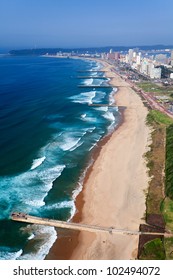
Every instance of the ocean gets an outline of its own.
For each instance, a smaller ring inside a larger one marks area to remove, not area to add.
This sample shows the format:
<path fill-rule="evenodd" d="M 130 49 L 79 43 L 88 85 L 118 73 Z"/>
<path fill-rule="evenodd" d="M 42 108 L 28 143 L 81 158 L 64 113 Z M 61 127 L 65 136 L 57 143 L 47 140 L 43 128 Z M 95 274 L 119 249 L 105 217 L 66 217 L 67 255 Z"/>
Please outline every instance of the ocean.
<path fill-rule="evenodd" d="M 108 79 L 78 79 L 77 76 L 86 75 L 82 70 L 93 70 L 98 71 L 102 66 L 98 63 L 90 60 L 41 57 L 18 57 L 0 55 L 0 62 L 0 258 L 5 260 L 16 259 L 22 260 L 27 259 L 44 259 L 58 236 L 54 228 L 35 225 L 27 225 L 9 220 L 11 213 L 16 211 L 43 217 L 67 221 L 75 214 L 75 198 L 82 188 L 83 178 L 88 167 L 92 162 L 92 152 L 101 138 L 112 132 L 119 122 L 120 116 L 117 107 L 104 106 L 100 107 L 88 106 L 94 103 L 103 104 L 110 104 L 114 102 L 113 95 L 116 89 L 110 88 L 80 88 L 79 85 L 99 85 L 108 83 Z M 89 72 L 90 76 L 98 75 L 102 76 L 103 72 Z"/>

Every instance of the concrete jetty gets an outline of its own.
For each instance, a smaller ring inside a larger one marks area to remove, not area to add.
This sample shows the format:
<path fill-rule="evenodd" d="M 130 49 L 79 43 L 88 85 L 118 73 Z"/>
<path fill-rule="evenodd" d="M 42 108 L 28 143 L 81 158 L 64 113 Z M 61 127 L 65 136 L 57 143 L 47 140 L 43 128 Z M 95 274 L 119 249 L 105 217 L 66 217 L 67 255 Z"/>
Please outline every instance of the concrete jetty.
<path fill-rule="evenodd" d="M 28 215 L 24 213 L 19 212 L 15 212 L 11 214 L 11 219 L 14 221 L 27 223 L 36 224 L 48 226 L 52 226 L 58 228 L 68 229 L 75 230 L 83 231 L 96 232 L 106 232 L 111 234 L 140 235 L 153 235 L 158 236 L 163 235 L 166 237 L 173 237 L 173 233 L 149 232 L 134 231 L 126 229 L 117 229 L 113 227 L 108 227 L 92 225 L 81 224 L 77 223 L 67 222 L 56 220 L 44 218 Z"/>
<path fill-rule="evenodd" d="M 87 104 L 92 107 L 92 106 L 103 107 L 119 107 L 115 104 L 103 104 L 93 103 L 91 104 Z"/>
<path fill-rule="evenodd" d="M 110 77 L 96 76 L 77 76 L 78 79 L 105 79 L 105 80 L 109 78 L 112 79 Z"/>
<path fill-rule="evenodd" d="M 102 73 L 107 72 L 109 71 L 99 70 L 79 70 L 76 72 L 80 73 L 84 73 L 87 72 L 85 73 L 90 72 L 101 72 Z"/>
<path fill-rule="evenodd" d="M 106 85 L 78 85 L 79 88 L 112 88 L 112 86 Z"/>

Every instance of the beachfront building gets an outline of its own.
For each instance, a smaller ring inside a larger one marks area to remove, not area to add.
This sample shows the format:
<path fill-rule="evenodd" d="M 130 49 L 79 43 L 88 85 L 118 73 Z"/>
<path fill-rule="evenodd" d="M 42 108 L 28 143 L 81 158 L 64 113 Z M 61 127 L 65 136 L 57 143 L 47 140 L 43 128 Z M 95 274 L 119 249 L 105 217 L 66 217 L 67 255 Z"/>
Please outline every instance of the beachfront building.
<path fill-rule="evenodd" d="M 145 59 L 144 59 L 141 64 L 140 72 L 146 75 L 148 75 L 149 71 L 148 73 L 149 70 L 148 69 L 148 61 Z"/>
<path fill-rule="evenodd" d="M 161 79 L 161 75 L 162 69 L 158 67 L 159 68 L 155 68 L 155 67 L 151 69 L 150 76 L 151 79 Z"/>
<path fill-rule="evenodd" d="M 129 49 L 128 54 L 128 63 L 131 64 L 132 64 L 133 60 L 133 49 Z"/>
<path fill-rule="evenodd" d="M 119 52 L 115 52 L 115 60 L 119 60 L 120 58 L 120 53 Z"/>
<path fill-rule="evenodd" d="M 114 60 L 118 60 L 120 58 L 120 54 L 117 52 L 111 52 L 107 53 L 107 59 Z"/>
<path fill-rule="evenodd" d="M 107 54 L 107 59 L 114 60 L 115 60 L 115 53 L 111 52 Z"/>
<path fill-rule="evenodd" d="M 136 64 L 139 65 L 141 64 L 141 53 L 139 53 L 136 57 Z"/>

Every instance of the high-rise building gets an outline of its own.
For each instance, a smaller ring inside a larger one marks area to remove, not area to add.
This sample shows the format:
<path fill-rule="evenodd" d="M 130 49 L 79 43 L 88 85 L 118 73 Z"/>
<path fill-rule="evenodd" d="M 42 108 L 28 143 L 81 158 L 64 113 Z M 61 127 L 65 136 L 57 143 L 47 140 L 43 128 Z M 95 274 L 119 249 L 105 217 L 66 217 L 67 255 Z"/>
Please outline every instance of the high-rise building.
<path fill-rule="evenodd" d="M 113 52 L 111 52 L 107 54 L 107 58 L 111 60 L 115 60 L 115 53 Z"/>
<path fill-rule="evenodd" d="M 133 52 L 133 58 L 136 58 L 137 54 L 136 52 Z"/>
<path fill-rule="evenodd" d="M 129 49 L 128 54 L 128 59 L 130 64 L 132 64 L 133 58 L 133 49 Z"/>
<path fill-rule="evenodd" d="M 141 64 L 141 72 L 146 75 L 148 75 L 148 61 L 144 59 Z"/>
<path fill-rule="evenodd" d="M 115 52 L 115 60 L 118 60 L 120 57 L 120 53 L 119 52 Z"/>
<path fill-rule="evenodd" d="M 128 63 L 129 63 L 129 55 L 127 53 L 125 57 L 125 62 Z"/>
<path fill-rule="evenodd" d="M 156 78 L 154 79 L 161 79 L 161 73 L 162 69 L 160 68 L 152 68 L 152 70 L 150 74 L 150 78 L 152 79 Z"/>
<path fill-rule="evenodd" d="M 138 54 L 136 58 L 136 64 L 139 65 L 140 65 L 141 61 L 141 55 Z"/>

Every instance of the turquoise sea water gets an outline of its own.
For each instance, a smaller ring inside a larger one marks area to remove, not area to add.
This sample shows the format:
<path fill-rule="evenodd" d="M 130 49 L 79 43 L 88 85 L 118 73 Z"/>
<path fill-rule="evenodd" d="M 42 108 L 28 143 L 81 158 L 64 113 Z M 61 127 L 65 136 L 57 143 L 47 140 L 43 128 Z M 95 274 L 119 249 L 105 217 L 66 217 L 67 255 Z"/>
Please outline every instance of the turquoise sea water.
<path fill-rule="evenodd" d="M 20 57 L 0 56 L 0 63 L 0 259 L 43 259 L 56 239 L 56 233 L 55 228 L 32 225 L 26 225 L 11 221 L 9 217 L 12 212 L 17 211 L 39 216 L 64 220 L 68 220 L 74 215 L 75 209 L 74 199 L 82 187 L 82 181 L 87 167 L 91 162 L 91 155 L 94 148 L 102 137 L 113 130 L 119 120 L 119 114 L 116 107 L 92 107 L 87 105 L 94 103 L 113 103 L 113 89 L 100 88 L 100 89 L 78 88 L 80 84 L 93 85 L 99 85 L 108 81 L 100 79 L 77 79 L 77 75 L 86 75 L 86 73 L 78 73 L 77 70 L 98 70 L 101 66 L 93 61 L 39 57 Z M 90 75 L 104 75 L 99 72 L 91 72 Z"/>

